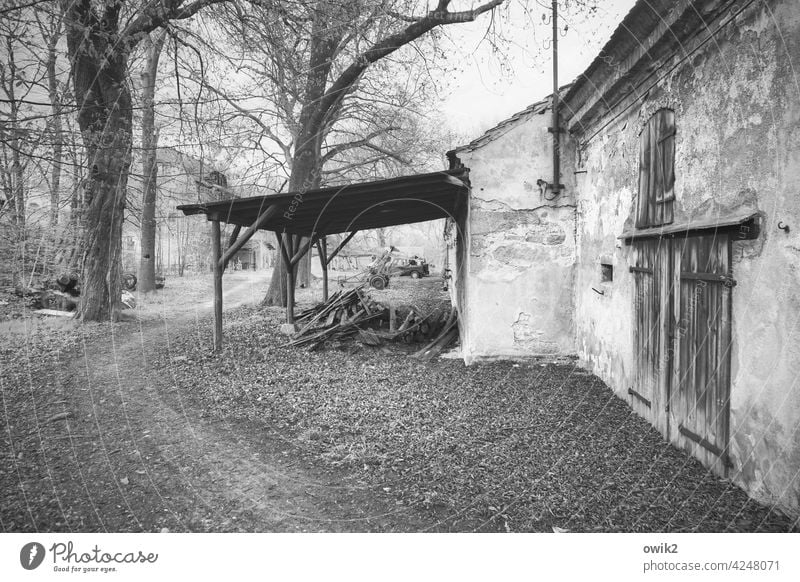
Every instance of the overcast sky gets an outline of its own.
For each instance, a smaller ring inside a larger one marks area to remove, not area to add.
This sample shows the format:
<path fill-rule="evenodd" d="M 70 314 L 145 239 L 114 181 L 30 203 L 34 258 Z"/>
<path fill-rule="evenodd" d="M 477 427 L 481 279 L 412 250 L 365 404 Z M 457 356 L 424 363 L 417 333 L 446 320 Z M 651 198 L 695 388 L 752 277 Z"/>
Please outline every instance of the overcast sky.
<path fill-rule="evenodd" d="M 498 56 L 487 41 L 481 42 L 490 21 L 485 14 L 477 23 L 454 26 L 451 35 L 463 64 L 461 73 L 451 81 L 449 95 L 444 103 L 443 112 L 451 128 L 473 139 L 500 121 L 552 93 L 552 50 L 548 44 L 551 37 L 550 10 L 543 6 L 551 3 L 540 0 L 541 8 L 534 2 L 529 3 L 537 8 L 526 13 L 516 4 L 511 4 L 495 22 L 498 34 L 509 41 Z M 559 84 L 564 85 L 572 81 L 585 70 L 634 4 L 636 0 L 600 0 L 595 15 L 563 14 L 561 21 L 562 34 L 565 22 L 568 26 L 567 33 L 559 38 Z"/>

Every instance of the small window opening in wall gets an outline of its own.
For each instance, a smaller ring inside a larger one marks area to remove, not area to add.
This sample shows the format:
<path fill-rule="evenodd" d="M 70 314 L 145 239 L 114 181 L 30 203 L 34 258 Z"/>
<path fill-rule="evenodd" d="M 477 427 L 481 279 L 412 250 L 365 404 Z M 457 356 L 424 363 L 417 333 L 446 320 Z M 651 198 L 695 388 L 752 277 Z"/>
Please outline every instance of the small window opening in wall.
<path fill-rule="evenodd" d="M 601 282 L 605 283 L 613 281 L 613 265 L 609 264 L 601 264 Z"/>

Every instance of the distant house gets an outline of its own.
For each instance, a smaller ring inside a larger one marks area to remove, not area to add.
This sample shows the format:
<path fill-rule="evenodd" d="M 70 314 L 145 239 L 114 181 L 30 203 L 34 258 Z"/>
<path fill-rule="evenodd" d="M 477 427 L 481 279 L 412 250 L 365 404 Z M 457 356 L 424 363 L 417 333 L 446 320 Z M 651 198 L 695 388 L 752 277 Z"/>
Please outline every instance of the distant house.
<path fill-rule="evenodd" d="M 206 167 L 196 158 L 169 147 L 160 147 L 157 154 L 158 174 L 158 194 L 156 216 L 156 270 L 165 274 L 181 274 L 186 270 L 204 272 L 210 270 L 210 258 L 209 227 L 189 218 L 176 210 L 176 205 L 216 201 L 224 198 L 252 195 L 249 191 L 242 192 L 238 187 L 229 185 L 228 177 L 222 172 Z M 266 233 L 259 233 L 232 259 L 232 265 L 237 265 L 244 269 L 264 268 L 272 264 L 274 249 Z M 140 228 L 137 208 L 126 222 L 123 235 L 123 264 L 125 269 L 135 272 L 138 268 L 140 256 Z M 129 197 L 136 202 L 128 206 L 134 208 L 141 204 L 142 184 L 140 173 L 133 169 L 128 183 Z"/>
<path fill-rule="evenodd" d="M 468 204 L 450 225 L 455 298 L 461 314 L 463 359 L 574 355 L 673 443 L 699 459 L 717 474 L 731 478 L 754 497 L 800 516 L 800 157 L 800 4 L 794 0 L 738 1 L 708 0 L 642 0 L 636 4 L 596 59 L 574 83 L 560 91 L 560 117 L 568 131 L 560 136 L 561 188 L 553 188 L 552 98 L 544 99 L 468 144 L 448 153 L 452 168 L 468 167 L 471 190 Z"/>

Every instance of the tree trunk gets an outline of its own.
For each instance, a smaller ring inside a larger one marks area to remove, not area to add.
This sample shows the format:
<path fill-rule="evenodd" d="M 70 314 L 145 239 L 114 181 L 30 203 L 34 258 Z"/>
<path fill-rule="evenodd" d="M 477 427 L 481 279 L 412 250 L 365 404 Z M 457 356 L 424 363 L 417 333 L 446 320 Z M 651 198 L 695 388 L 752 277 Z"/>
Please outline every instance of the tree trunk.
<path fill-rule="evenodd" d="M 78 122 L 87 156 L 89 171 L 84 187 L 85 210 L 82 217 L 84 222 L 81 264 L 81 301 L 78 316 L 85 321 L 117 320 L 121 288 L 121 254 L 123 215 L 125 206 L 132 140 L 132 104 L 127 82 L 128 65 L 126 48 L 115 37 L 116 23 L 105 19 L 98 21 L 88 2 L 72 2 L 66 15 L 68 48 L 72 70 L 72 80 L 78 108 Z"/>
<path fill-rule="evenodd" d="M 84 130 L 84 135 L 89 145 L 92 173 L 87 182 L 86 193 L 85 225 L 82 244 L 83 254 L 81 265 L 81 302 L 80 317 L 86 321 L 117 320 L 120 295 L 122 230 L 132 139 L 130 113 L 126 117 L 118 111 L 109 116 L 103 131 Z M 130 99 L 125 88 L 120 88 L 118 101 L 130 112 Z"/>
<path fill-rule="evenodd" d="M 8 54 L 8 84 L 3 88 L 8 97 L 7 125 L 10 131 L 1 130 L 0 135 L 4 143 L 9 143 L 10 153 L 10 160 L 4 159 L 4 166 L 8 169 L 10 161 L 10 169 L 4 177 L 7 202 L 12 225 L 11 233 L 13 254 L 12 263 L 12 279 L 15 284 L 23 284 L 25 276 L 24 270 L 26 237 L 25 232 L 26 213 L 25 208 L 25 179 L 24 170 L 21 160 L 22 134 L 19 124 L 19 104 L 16 98 L 15 85 L 18 81 L 17 70 L 11 38 L 6 38 L 6 47 Z"/>
<path fill-rule="evenodd" d="M 47 76 L 49 96 L 52 114 L 52 122 L 53 156 L 51 172 L 50 197 L 50 212 L 49 221 L 52 233 L 54 228 L 58 224 L 60 199 L 60 185 L 62 169 L 63 147 L 63 128 L 61 115 L 61 107 L 58 89 L 58 81 L 56 69 L 57 59 L 57 44 L 60 37 L 60 29 L 56 31 L 48 40 Z"/>
<path fill-rule="evenodd" d="M 149 35 L 145 41 L 147 45 L 147 61 L 142 74 L 143 107 L 142 134 L 143 196 L 141 223 L 141 252 L 138 276 L 139 291 L 147 293 L 155 290 L 155 246 L 156 224 L 157 176 L 158 171 L 157 162 L 158 133 L 155 127 L 155 106 L 154 101 L 157 71 L 160 53 L 166 38 L 166 31 L 159 31 L 153 41 Z"/>
<path fill-rule="evenodd" d="M 326 128 L 326 117 L 318 115 L 318 104 L 325 92 L 328 78 L 332 65 L 332 57 L 341 39 L 342 32 L 331 26 L 324 17 L 318 17 L 313 23 L 308 73 L 304 90 L 304 102 L 299 118 L 300 129 L 296 139 L 289 183 L 289 192 L 302 192 L 319 187 L 321 179 L 321 148 Z M 266 305 L 275 305 L 286 306 L 286 281 L 284 265 L 278 254 L 269 289 L 262 303 Z M 307 260 L 299 272 L 308 286 L 310 279 L 310 262 Z M 295 242 L 294 248 L 299 248 L 307 239 L 300 239 Z M 292 279 L 297 282 L 296 276 Z"/>
<path fill-rule="evenodd" d="M 313 145 L 312 148 L 307 148 L 295 155 L 289 185 L 290 191 L 297 191 L 302 192 L 317 187 L 319 183 L 319 175 L 318 166 L 320 157 L 318 147 L 315 154 Z M 276 259 L 269 288 L 262 304 L 268 306 L 279 306 L 286 307 L 286 271 L 279 250 L 276 255 Z M 307 239 L 299 237 L 294 237 L 294 248 L 299 248 Z M 299 264 L 295 269 L 295 274 L 298 274 Z M 307 267 L 310 272 L 310 263 L 307 263 Z M 280 248 L 277 241 L 276 248 Z M 297 282 L 297 276 L 293 279 Z M 304 132 L 305 136 L 309 134 Z"/>

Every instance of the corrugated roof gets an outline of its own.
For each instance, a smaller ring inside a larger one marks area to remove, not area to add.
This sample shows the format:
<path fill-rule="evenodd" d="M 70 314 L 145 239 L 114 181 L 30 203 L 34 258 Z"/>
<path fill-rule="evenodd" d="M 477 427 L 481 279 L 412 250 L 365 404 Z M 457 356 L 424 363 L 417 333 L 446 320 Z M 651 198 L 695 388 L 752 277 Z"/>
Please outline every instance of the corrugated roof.
<path fill-rule="evenodd" d="M 262 225 L 261 229 L 300 235 L 342 233 L 433 220 L 455 216 L 459 204 L 468 193 L 468 169 L 459 169 L 342 186 L 281 194 L 177 206 L 186 215 L 205 214 L 211 219 L 248 228 L 261 213 L 271 206 L 275 206 L 279 211 Z"/>

